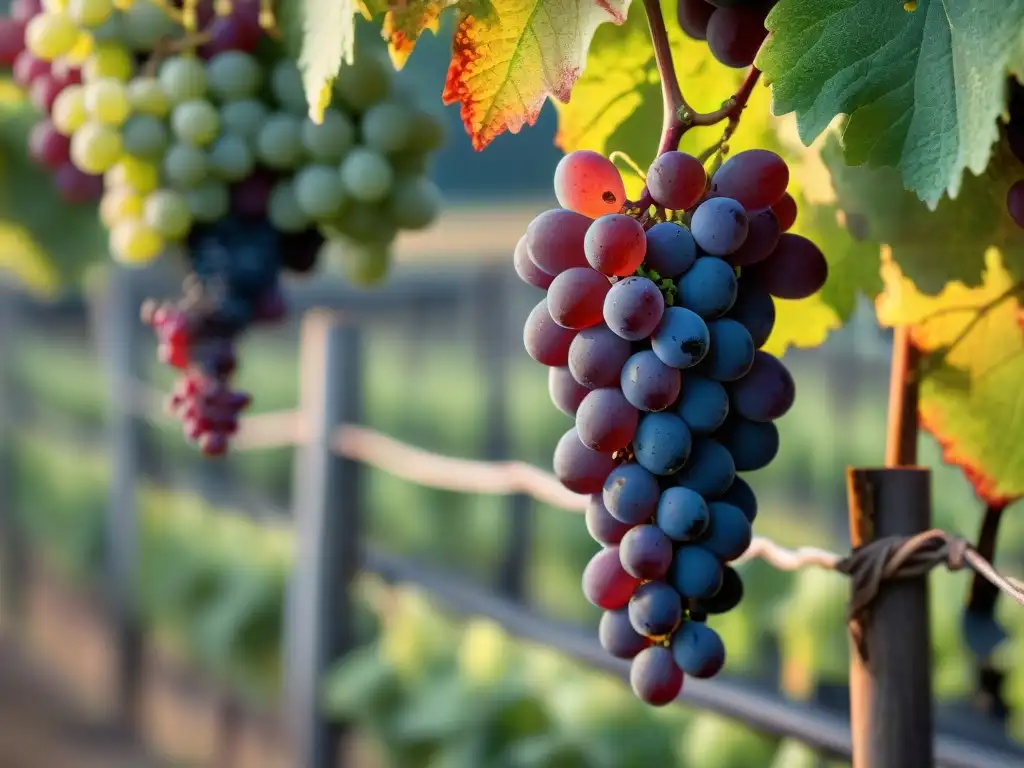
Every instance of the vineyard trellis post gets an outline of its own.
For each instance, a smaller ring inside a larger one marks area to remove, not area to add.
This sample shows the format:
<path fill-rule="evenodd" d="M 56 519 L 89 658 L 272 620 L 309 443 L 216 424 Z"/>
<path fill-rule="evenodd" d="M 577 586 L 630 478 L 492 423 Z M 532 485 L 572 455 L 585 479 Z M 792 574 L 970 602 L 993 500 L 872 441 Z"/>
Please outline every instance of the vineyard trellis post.
<path fill-rule="evenodd" d="M 850 711 L 854 768 L 931 768 L 934 764 L 934 728 L 931 679 L 932 674 L 927 572 L 913 577 L 882 581 L 866 609 L 851 621 Z M 848 480 L 851 543 L 855 550 L 886 538 L 913 536 L 931 529 L 930 470 L 924 468 L 896 467 L 880 469 L 849 469 Z"/>
<path fill-rule="evenodd" d="M 326 310 L 309 312 L 302 323 L 300 350 L 300 382 L 301 444 L 296 454 L 295 493 L 296 552 L 285 631 L 289 720 L 293 733 L 297 763 L 305 768 L 338 768 L 344 725 L 328 718 L 322 710 L 319 685 L 334 662 L 356 645 L 355 611 L 351 591 L 360 563 L 361 535 L 361 471 L 359 463 L 339 456 L 334 447 L 339 425 L 359 422 L 362 407 L 359 327 L 350 319 Z"/>

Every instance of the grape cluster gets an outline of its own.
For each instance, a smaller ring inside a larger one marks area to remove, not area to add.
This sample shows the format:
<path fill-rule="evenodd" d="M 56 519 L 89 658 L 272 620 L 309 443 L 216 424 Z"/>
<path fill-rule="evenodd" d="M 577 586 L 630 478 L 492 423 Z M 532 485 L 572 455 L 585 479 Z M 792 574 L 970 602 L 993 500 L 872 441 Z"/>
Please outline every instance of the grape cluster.
<path fill-rule="evenodd" d="M 1014 156 L 1020 163 L 1024 165 L 1024 87 L 1016 79 L 1011 77 L 1009 81 L 1010 94 L 1008 107 L 1009 121 L 1006 127 L 1006 135 L 1009 146 Z M 1024 180 L 1019 180 L 1012 185 L 1007 193 L 1006 204 L 1008 212 L 1017 226 L 1024 228 Z"/>
<path fill-rule="evenodd" d="M 603 547 L 584 569 L 582 590 L 591 602 L 605 610 L 600 626 L 600 643 L 614 656 L 632 660 L 631 679 L 635 693 L 648 704 L 662 705 L 678 696 L 685 673 L 702 679 L 715 675 L 725 662 L 724 644 L 705 618 L 736 607 L 744 592 L 739 575 L 730 565 L 750 544 L 757 503 L 751 488 L 737 473 L 763 468 L 775 457 L 780 441 L 774 421 L 789 411 L 795 396 L 794 380 L 780 361 L 762 350 L 775 322 L 774 298 L 799 299 L 819 291 L 827 277 L 827 261 L 810 241 L 789 232 L 798 211 L 787 191 L 789 170 L 779 155 L 752 149 L 729 158 L 709 180 L 700 161 L 676 150 L 659 155 L 647 173 L 647 190 L 656 214 L 626 201 L 622 179 L 611 162 L 597 153 L 579 150 L 564 157 L 555 171 L 555 192 L 561 208 L 544 212 L 532 221 L 513 253 L 516 271 L 525 282 L 548 292 L 525 321 L 524 342 L 529 355 L 549 368 L 549 391 L 555 406 L 576 420 L 554 448 L 554 474 L 572 491 L 590 495 L 586 516 L 588 531 Z"/>
<path fill-rule="evenodd" d="M 13 66 L 28 73 L 21 79 L 50 116 L 33 131 L 32 144 L 50 168 L 67 169 L 102 194 L 98 213 L 109 231 L 109 248 L 115 260 L 132 265 L 149 263 L 173 244 L 185 252 L 191 268 L 183 299 L 175 304 L 148 305 L 143 317 L 157 332 L 162 360 L 183 372 L 170 409 L 182 419 L 186 434 L 211 455 L 222 454 L 248 398 L 228 387 L 235 366 L 234 341 L 250 324 L 284 316 L 279 279 L 282 271 L 305 273 L 314 269 L 326 238 L 338 242 L 349 280 L 366 285 L 384 278 L 397 232 L 426 228 L 439 214 L 440 194 L 427 175 L 429 157 L 444 141 L 442 122 L 416 106 L 412 94 L 400 87 L 386 58 L 368 53 L 341 67 L 333 83 L 332 104 L 317 123 L 309 116 L 300 72 L 271 34 L 274 15 L 258 0 L 202 0 L 197 4 L 155 0 L 43 0 L 16 0 L 23 4 L 0 31 L 15 36 L 23 48 Z"/>
<path fill-rule="evenodd" d="M 709 49 L 716 60 L 728 67 L 743 68 L 752 64 L 767 34 L 764 24 L 765 18 L 778 0 L 678 0 L 677 15 L 679 26 L 687 36 L 696 40 L 707 41 Z"/>

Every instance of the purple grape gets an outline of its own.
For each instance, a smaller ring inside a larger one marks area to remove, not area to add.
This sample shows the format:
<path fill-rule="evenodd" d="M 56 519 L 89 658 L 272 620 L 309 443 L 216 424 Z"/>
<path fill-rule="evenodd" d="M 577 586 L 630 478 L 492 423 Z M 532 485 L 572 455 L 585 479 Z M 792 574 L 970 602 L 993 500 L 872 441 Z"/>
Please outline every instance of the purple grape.
<path fill-rule="evenodd" d="M 610 547 L 601 550 L 593 556 L 584 570 L 582 578 L 583 592 L 586 599 L 594 605 L 607 610 L 615 610 L 625 608 L 640 581 L 626 572 L 621 565 L 618 547 Z"/>
<path fill-rule="evenodd" d="M 587 261 L 593 269 L 604 275 L 622 277 L 632 275 L 643 262 L 646 251 L 646 237 L 644 228 L 637 220 L 625 214 L 612 213 L 603 216 L 593 222 L 587 232 L 584 245 Z"/>
<path fill-rule="evenodd" d="M 751 149 L 738 153 L 727 159 L 714 174 L 711 181 L 711 191 L 714 195 L 733 199 L 740 203 L 747 211 L 759 211 L 773 206 L 780 202 L 785 194 L 789 179 L 789 170 L 784 160 L 777 154 L 765 149 Z"/>
<path fill-rule="evenodd" d="M 705 201 L 696 209 L 691 218 L 690 230 L 698 246 L 708 254 L 716 256 L 725 256 L 732 253 L 741 247 L 747 236 L 749 228 L 748 217 L 742 205 L 737 201 L 727 197 L 714 197 Z"/>
<path fill-rule="evenodd" d="M 704 0 L 679 0 L 677 8 L 677 20 L 684 34 L 695 40 L 706 40 L 708 24 L 715 7 Z"/>
<path fill-rule="evenodd" d="M 675 412 L 687 425 L 694 435 L 710 435 L 723 424 L 729 412 L 729 395 L 724 386 L 719 382 L 691 373 L 683 377 L 681 393 L 675 407 Z"/>
<path fill-rule="evenodd" d="M 745 68 L 753 63 L 759 49 L 767 34 L 764 24 L 765 13 L 741 7 L 715 9 L 708 23 L 706 34 L 709 49 L 716 60 L 726 66 L 734 68 Z"/>
<path fill-rule="evenodd" d="M 619 545 L 620 560 L 626 572 L 640 579 L 646 580 L 663 578 L 672 562 L 673 550 L 671 541 L 660 528 L 651 524 L 643 524 L 633 528 L 624 535 Z"/>
<path fill-rule="evenodd" d="M 544 272 L 554 276 L 572 267 L 587 267 L 588 263 L 584 251 L 584 239 L 592 221 L 589 217 L 565 209 L 552 209 L 541 214 L 528 225 L 526 236 L 529 256 L 535 265 Z"/>
<path fill-rule="evenodd" d="M 613 611 L 607 611 L 603 614 L 599 624 L 599 639 L 602 646 L 609 654 L 617 658 L 626 659 L 631 659 L 650 645 L 650 640 L 637 632 L 633 627 L 630 620 L 628 609 L 621 609 Z"/>
<path fill-rule="evenodd" d="M 55 184 L 62 200 L 71 204 L 85 204 L 97 201 L 103 193 L 103 177 L 86 174 L 80 170 L 69 161 L 55 170 L 54 177 Z"/>
<path fill-rule="evenodd" d="M 669 307 L 665 311 L 661 321 L 651 337 L 652 351 L 664 364 L 674 368 L 683 369 L 689 368 L 699 363 L 706 356 L 710 343 L 710 335 L 706 324 L 702 318 L 692 310 L 681 307 Z"/>
<path fill-rule="evenodd" d="M 706 498 L 714 498 L 722 494 L 729 488 L 735 477 L 736 468 L 731 453 L 716 441 L 708 438 L 699 438 L 693 442 L 689 460 L 676 477 L 677 484 L 695 491 Z"/>
<path fill-rule="evenodd" d="M 513 260 L 515 271 L 522 281 L 532 286 L 545 290 L 550 286 L 554 278 L 535 265 L 530 258 L 527 243 L 527 237 L 524 233 L 518 242 L 514 251 Z"/>
<path fill-rule="evenodd" d="M 657 477 L 636 463 L 628 462 L 619 465 L 609 474 L 603 485 L 602 500 L 607 511 L 617 520 L 631 526 L 645 522 L 654 515 L 661 492 Z"/>
<path fill-rule="evenodd" d="M 630 682 L 636 696 L 647 704 L 654 706 L 663 706 L 673 701 L 682 690 L 684 675 L 675 663 L 669 650 L 661 646 L 651 646 L 641 651 L 632 661 L 630 672 Z"/>
<path fill-rule="evenodd" d="M 628 401 L 640 410 L 651 412 L 664 410 L 674 403 L 678 396 L 681 385 L 681 376 L 679 370 L 665 365 L 652 350 L 643 350 L 630 356 L 622 370 L 620 378 L 620 385 L 623 393 Z"/>
<path fill-rule="evenodd" d="M 1019 227 L 1024 228 L 1024 181 L 1016 181 L 1007 192 L 1006 201 L 1007 210 L 1014 222 Z"/>
<path fill-rule="evenodd" d="M 585 517 L 588 532 L 594 540 L 605 546 L 618 545 L 625 533 L 633 527 L 615 519 L 607 510 L 600 494 L 592 494 L 588 502 Z"/>
<path fill-rule="evenodd" d="M 570 345 L 577 331 L 564 328 L 556 323 L 549 313 L 546 297 L 536 305 L 527 318 L 524 329 L 524 344 L 527 351 L 534 360 L 548 366 L 562 367 L 567 365 Z"/>
<path fill-rule="evenodd" d="M 726 649 L 718 633 L 704 623 L 691 621 L 684 623 L 674 635 L 671 644 L 672 655 L 676 663 L 686 674 L 699 679 L 708 679 L 717 675 L 725 665 Z"/>
<path fill-rule="evenodd" d="M 675 474 L 683 467 L 690 455 L 692 440 L 689 430 L 681 419 L 670 413 L 648 413 L 641 418 L 635 432 L 633 447 L 636 462 L 654 474 L 662 476 Z"/>
<path fill-rule="evenodd" d="M 232 186 L 231 191 L 231 202 L 232 210 L 237 216 L 256 218 L 265 216 L 271 191 L 274 185 L 274 179 L 267 174 L 258 172 Z"/>
<path fill-rule="evenodd" d="M 759 349 L 767 342 L 775 324 L 776 312 L 774 301 L 769 293 L 748 276 L 743 275 L 739 277 L 737 299 L 727 316 L 743 325 L 750 334 L 755 348 Z"/>
<path fill-rule="evenodd" d="M 613 284 L 604 301 L 603 314 L 605 322 L 612 331 L 623 338 L 632 341 L 638 341 L 650 335 L 661 320 L 665 307 L 664 297 L 658 287 L 650 280 L 644 277 L 633 276 L 623 279 Z"/>
<path fill-rule="evenodd" d="M 657 526 L 672 540 L 682 542 L 692 542 L 702 535 L 708 528 L 710 521 L 710 512 L 705 500 L 698 492 L 682 487 L 672 487 L 664 491 L 659 500 L 656 513 Z"/>
<path fill-rule="evenodd" d="M 646 249 L 645 264 L 648 269 L 653 270 L 662 278 L 676 279 L 692 266 L 697 257 L 697 246 L 690 232 L 684 227 L 673 222 L 660 222 L 647 230 L 646 237 L 647 242 Z"/>
<path fill-rule="evenodd" d="M 601 322 L 605 298 L 611 286 L 606 277 L 592 269 L 585 267 L 575 267 L 563 271 L 554 278 L 549 287 L 547 297 L 547 307 L 553 319 L 564 328 L 581 329 L 594 326 Z"/>
<path fill-rule="evenodd" d="M 747 482 L 737 475 L 729 488 L 718 500 L 741 509 L 751 525 L 757 517 L 758 507 L 756 496 L 753 490 Z"/>
<path fill-rule="evenodd" d="M 701 364 L 701 372 L 713 379 L 724 382 L 737 380 L 744 376 L 752 366 L 755 352 L 753 340 L 745 327 L 735 320 L 727 318 L 721 318 L 707 323 L 710 336 L 709 350 Z"/>
<path fill-rule="evenodd" d="M 629 444 L 637 430 L 639 415 L 638 410 L 628 402 L 618 387 L 607 387 L 590 391 L 581 402 L 576 414 L 576 428 L 583 444 L 595 451 L 610 452 L 621 450 Z"/>
<path fill-rule="evenodd" d="M 667 151 L 658 156 L 650 166 L 646 179 L 648 191 L 655 202 L 662 207 L 672 210 L 687 210 L 694 206 L 704 195 L 707 183 L 707 176 L 702 164 L 697 158 L 683 152 L 675 151 Z"/>
<path fill-rule="evenodd" d="M 580 331 L 570 344 L 568 366 L 575 380 L 589 389 L 618 385 L 622 369 L 631 354 L 631 345 L 629 341 L 614 333 L 603 323 Z"/>
<path fill-rule="evenodd" d="M 639 586 L 634 593 L 628 605 L 628 616 L 634 630 L 645 637 L 652 638 L 662 638 L 671 635 L 682 620 L 683 614 L 682 600 L 678 592 L 664 581 L 650 581 Z M 669 548 L 669 559 L 671 559 L 671 548 Z"/>
<path fill-rule="evenodd" d="M 776 246 L 782 231 L 777 216 L 771 208 L 749 216 L 749 227 L 747 236 L 742 245 L 733 253 L 725 257 L 726 261 L 733 266 L 740 267 L 748 266 L 762 261 L 769 256 Z"/>
<path fill-rule="evenodd" d="M 822 252 L 814 243 L 800 235 L 785 233 L 780 236 L 777 246 L 766 259 L 748 268 L 745 272 L 753 280 L 759 284 L 774 297 L 786 299 L 800 299 L 809 297 L 820 290 L 825 284 L 828 274 L 828 265 Z"/>
<path fill-rule="evenodd" d="M 722 316 L 732 307 L 737 295 L 737 277 L 733 267 L 721 259 L 710 257 L 704 257 L 698 259 L 691 269 L 684 274 L 677 282 L 679 293 L 679 305 L 692 311 L 705 319 L 712 319 Z"/>
<path fill-rule="evenodd" d="M 553 459 L 554 473 L 561 483 L 570 490 L 582 494 L 591 494 L 601 491 L 606 479 L 615 467 L 615 462 L 610 453 L 603 453 L 591 450 L 581 442 L 576 429 L 572 428 L 563 435 L 556 446 Z"/>
<path fill-rule="evenodd" d="M 699 544 L 723 561 L 728 562 L 734 560 L 742 555 L 750 545 L 752 538 L 752 527 L 742 510 L 730 504 L 714 500 L 709 505 L 711 524 Z"/>
<path fill-rule="evenodd" d="M 720 430 L 714 435 L 714 439 L 722 444 L 732 455 L 737 472 L 755 471 L 769 465 L 778 453 L 780 441 L 777 427 L 771 422 L 755 422 L 736 416 L 730 416 Z"/>
<path fill-rule="evenodd" d="M 711 615 L 727 613 L 735 608 L 742 600 L 744 593 L 743 581 L 733 567 L 725 566 L 723 570 L 722 584 L 713 596 L 701 599 L 697 602 L 701 611 Z"/>
<path fill-rule="evenodd" d="M 668 576 L 668 582 L 685 598 L 701 599 L 711 597 L 721 588 L 723 574 L 723 568 L 717 557 L 707 550 L 698 545 L 684 545 L 676 551 Z"/>
<path fill-rule="evenodd" d="M 567 367 L 549 367 L 548 385 L 550 398 L 556 407 L 568 416 L 575 416 L 580 403 L 590 390 L 580 385 L 574 378 Z"/>
<path fill-rule="evenodd" d="M 70 161 L 70 139 L 59 133 L 49 119 L 44 119 L 34 125 L 28 138 L 28 147 L 31 158 L 38 164 L 53 171 Z"/>
<path fill-rule="evenodd" d="M 779 201 L 772 206 L 772 210 L 775 214 L 777 218 L 781 232 L 786 232 L 792 227 L 796 220 L 798 213 L 798 207 L 796 201 L 789 193 L 785 193 Z"/>
<path fill-rule="evenodd" d="M 782 417 L 792 406 L 795 399 L 795 383 L 788 369 L 775 356 L 757 350 L 751 370 L 741 379 L 731 386 L 731 398 L 732 410 L 738 415 L 756 422 L 773 421 Z"/>

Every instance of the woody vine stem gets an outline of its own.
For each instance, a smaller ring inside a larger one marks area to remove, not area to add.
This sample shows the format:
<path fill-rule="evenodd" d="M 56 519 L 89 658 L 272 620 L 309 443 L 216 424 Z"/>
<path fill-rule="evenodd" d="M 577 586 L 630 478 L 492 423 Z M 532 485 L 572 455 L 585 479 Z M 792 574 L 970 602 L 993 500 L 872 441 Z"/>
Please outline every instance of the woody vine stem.
<path fill-rule="evenodd" d="M 657 155 L 677 149 L 684 134 L 695 126 L 712 126 L 723 121 L 728 121 L 721 138 L 711 150 L 721 152 L 738 125 L 740 117 L 759 78 L 761 72 L 755 67 L 751 67 L 739 89 L 717 110 L 706 113 L 697 112 L 685 100 L 674 65 L 666 27 L 659 0 L 643 0 L 654 49 L 655 60 L 662 86 L 664 105 L 663 127 Z M 653 202 L 645 187 L 640 198 L 635 205 L 645 212 Z"/>

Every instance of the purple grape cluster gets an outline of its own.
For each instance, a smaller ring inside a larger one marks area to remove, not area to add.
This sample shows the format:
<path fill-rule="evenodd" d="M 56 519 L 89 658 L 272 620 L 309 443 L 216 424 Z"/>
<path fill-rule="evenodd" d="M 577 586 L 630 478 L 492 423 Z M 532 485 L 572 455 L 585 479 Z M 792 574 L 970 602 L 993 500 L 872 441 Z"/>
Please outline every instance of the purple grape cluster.
<path fill-rule="evenodd" d="M 793 379 L 781 361 L 762 350 L 775 322 L 775 298 L 798 299 L 820 290 L 828 274 L 822 252 L 803 237 L 786 232 L 796 219 L 796 205 L 786 191 L 789 175 L 784 160 L 769 151 L 751 150 L 728 159 L 709 180 L 697 159 L 676 151 L 660 155 L 647 174 L 648 192 L 656 205 L 674 212 L 661 221 L 628 205 L 615 166 L 595 153 L 576 152 L 564 157 L 556 171 L 556 195 L 564 208 L 544 212 L 531 223 L 514 252 L 516 271 L 525 282 L 548 292 L 528 316 L 523 337 L 528 354 L 549 368 L 549 390 L 555 406 L 576 420 L 555 446 L 553 463 L 556 476 L 569 490 L 589 495 L 585 524 L 602 548 L 585 568 L 582 587 L 588 600 L 605 611 L 598 630 L 603 647 L 614 656 L 632 660 L 631 683 L 639 699 L 660 706 L 679 695 L 685 675 L 712 678 L 725 664 L 725 649 L 720 637 L 706 622 L 708 616 L 729 611 L 742 600 L 742 581 L 731 565 L 750 545 L 758 505 L 752 489 L 737 473 L 764 468 L 777 454 L 780 439 L 774 422 L 789 410 L 796 394 Z"/>

